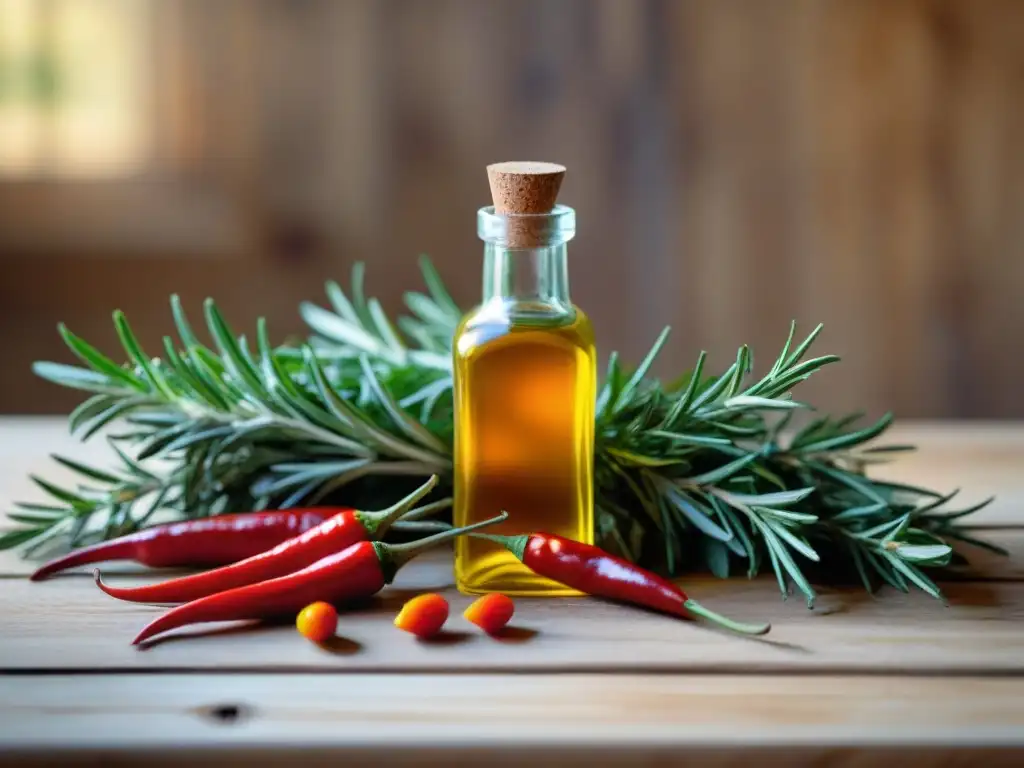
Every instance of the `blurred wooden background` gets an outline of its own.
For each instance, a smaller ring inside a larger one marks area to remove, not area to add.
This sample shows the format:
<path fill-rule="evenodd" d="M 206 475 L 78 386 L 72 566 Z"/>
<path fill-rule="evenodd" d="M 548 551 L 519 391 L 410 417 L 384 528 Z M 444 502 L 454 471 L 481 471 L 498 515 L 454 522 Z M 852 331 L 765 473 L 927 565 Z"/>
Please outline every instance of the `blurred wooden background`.
<path fill-rule="evenodd" d="M 60 158 L 55 110 L 38 112 L 36 150 L 0 169 L 0 337 L 4 346 L 0 412 L 56 412 L 73 406 L 78 397 L 34 380 L 27 367 L 34 358 L 68 360 L 55 331 L 58 320 L 111 352 L 115 349 L 109 312 L 121 307 L 152 349 L 171 327 L 166 295 L 178 291 L 197 315 L 202 297 L 214 295 L 240 332 L 266 314 L 277 340 L 303 330 L 295 308 L 301 299 L 321 299 L 324 279 L 346 279 L 352 261 L 367 260 L 369 289 L 396 311 L 404 289 L 420 285 L 414 257 L 430 253 L 461 304 L 479 297 L 481 247 L 475 236 L 475 210 L 489 201 L 484 165 L 506 159 L 552 160 L 570 168 L 561 199 L 578 210 L 579 235 L 570 248 L 573 296 L 594 318 L 603 356 L 615 348 L 637 361 L 665 323 L 675 328 L 658 372 L 676 374 L 706 347 L 717 365 L 727 364 L 739 343 L 751 343 L 762 365 L 777 352 L 792 317 L 807 331 L 820 320 L 826 327 L 817 350 L 841 354 L 845 361 L 806 386 L 804 397 L 831 409 L 895 410 L 898 416 L 1023 417 L 1024 249 L 1024 3 L 1017 0 L 800 0 L 409 2 L 299 0 L 72 0 L 80 14 L 95 13 L 92 43 L 97 65 L 123 57 L 126 125 L 143 138 L 118 173 L 90 172 Z M 54 33 L 68 7 L 63 0 L 0 0 L 0 31 L 18 13 L 31 28 L 33 50 L 48 52 L 69 36 Z M 0 139 L 18 116 L 0 86 Z"/>

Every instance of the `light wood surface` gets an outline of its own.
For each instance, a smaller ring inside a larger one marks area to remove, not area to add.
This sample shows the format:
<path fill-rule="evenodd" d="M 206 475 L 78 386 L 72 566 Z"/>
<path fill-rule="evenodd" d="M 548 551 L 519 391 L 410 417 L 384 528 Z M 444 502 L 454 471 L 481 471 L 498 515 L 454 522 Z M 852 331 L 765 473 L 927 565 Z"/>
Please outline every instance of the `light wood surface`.
<path fill-rule="evenodd" d="M 391 588 L 366 607 L 344 612 L 340 621 L 338 650 L 331 654 L 301 641 L 290 624 L 275 627 L 214 624 L 181 630 L 141 651 L 128 645 L 132 637 L 163 610 L 156 606 L 122 603 L 98 592 L 90 578 L 63 578 L 37 584 L 20 579 L 4 582 L 0 610 L 5 619 L 4 666 L 9 669 L 79 671 L 135 669 L 290 671 L 317 669 L 380 671 L 592 671 L 740 672 L 759 671 L 975 672 L 1024 674 L 1024 583 L 945 583 L 949 607 L 923 594 L 881 593 L 877 600 L 853 590 L 824 595 L 813 612 L 796 597 L 783 603 L 773 579 L 720 581 L 707 578 L 687 579 L 687 591 L 708 607 L 743 621 L 771 620 L 774 630 L 762 640 L 717 633 L 701 626 L 617 606 L 580 599 L 516 600 L 516 636 L 501 643 L 482 636 L 459 617 L 471 599 L 453 591 L 450 562 L 435 558 L 408 569 Z M 451 601 L 450 637 L 426 645 L 396 631 L 390 623 L 405 599 L 421 591 L 441 591 Z M 57 616 L 62 627 L 74 627 L 74 642 L 53 627 Z"/>
<path fill-rule="evenodd" d="M 920 451 L 885 468 L 890 477 L 944 490 L 962 486 L 966 501 L 997 493 L 997 504 L 979 515 L 976 534 L 1009 550 L 1008 559 L 968 549 L 973 567 L 941 577 L 948 606 L 923 595 L 883 591 L 873 599 L 857 589 L 824 589 L 814 611 L 796 597 L 783 603 L 772 580 L 689 578 L 685 587 L 707 605 L 742 620 L 771 620 L 774 631 L 763 640 L 732 637 L 687 623 L 586 599 L 518 600 L 514 634 L 502 641 L 485 637 L 459 618 L 469 599 L 452 590 L 450 558 L 443 552 L 414 561 L 379 598 L 343 614 L 336 640 L 324 649 L 302 640 L 290 626 L 216 625 L 182 631 L 143 651 L 128 641 L 160 608 L 122 603 L 99 593 L 85 570 L 34 585 L 23 578 L 34 565 L 11 553 L 0 553 L 0 765 L 179 765 L 264 765 L 488 763 L 499 764 L 681 764 L 695 757 L 715 765 L 792 764 L 858 766 L 896 760 L 909 765 L 1021 764 L 1024 759 L 1024 481 L 1024 424 L 919 424 L 898 426 L 891 440 L 919 443 Z M 103 443 L 81 445 L 67 439 L 59 419 L 0 419 L 0 503 L 34 496 L 27 473 L 59 474 L 46 457 L 54 451 L 102 461 Z M 391 620 L 404 599 L 423 588 L 445 592 L 452 603 L 450 634 L 425 644 L 392 628 Z M 111 582 L 142 583 L 165 576 L 129 564 L 107 568 Z"/>
<path fill-rule="evenodd" d="M 453 745 L 500 750 L 518 761 L 534 750 L 572 747 L 591 764 L 619 751 L 630 757 L 661 752 L 662 764 L 692 756 L 692 750 L 733 751 L 790 748 L 829 765 L 865 765 L 864 752 L 853 751 L 838 760 L 832 753 L 852 743 L 875 750 L 911 745 L 918 758 L 956 747 L 1005 745 L 1019 742 L 1024 703 L 1017 680 L 977 679 L 960 682 L 958 696 L 951 696 L 944 680 L 897 677 L 874 678 L 827 675 L 809 678 L 767 675 L 712 676 L 700 675 L 335 675 L 300 674 L 286 676 L 238 675 L 126 675 L 104 678 L 103 699 L 99 699 L 95 677 L 0 678 L 0 735 L 12 750 L 45 742 L 54 750 L 76 750 L 80 759 L 95 750 L 128 758 L 149 749 L 175 753 L 184 745 L 215 750 L 245 749 L 248 761 L 285 744 L 299 751 L 333 751 L 336 758 L 376 750 L 383 742 L 398 754 L 415 749 L 421 758 L 457 755 Z M 551 763 L 551 753 L 529 757 Z M 59 713 L 62 728 L 51 727 Z"/>

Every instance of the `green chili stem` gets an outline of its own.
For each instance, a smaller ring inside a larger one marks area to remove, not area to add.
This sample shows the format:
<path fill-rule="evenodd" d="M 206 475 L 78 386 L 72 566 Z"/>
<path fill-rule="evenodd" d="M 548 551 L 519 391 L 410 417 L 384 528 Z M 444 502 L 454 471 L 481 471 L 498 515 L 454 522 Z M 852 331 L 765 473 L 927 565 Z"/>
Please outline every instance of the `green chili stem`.
<path fill-rule="evenodd" d="M 424 484 L 391 506 L 383 510 L 374 512 L 358 511 L 356 516 L 372 537 L 379 538 L 385 534 L 393 522 L 409 513 L 411 507 L 429 493 L 438 484 L 438 475 L 432 475 Z"/>
<path fill-rule="evenodd" d="M 416 541 L 397 544 L 385 544 L 381 542 L 374 542 L 374 547 L 381 561 L 386 581 L 390 582 L 394 575 L 403 565 L 422 551 L 472 531 L 502 522 L 508 518 L 508 512 L 503 512 L 494 517 L 460 528 L 456 528 L 440 532 Z"/>
<path fill-rule="evenodd" d="M 400 518 L 403 522 L 408 521 L 418 521 L 425 517 L 427 517 L 438 511 L 448 508 L 452 505 L 452 498 L 448 497 L 411 510 Z"/>
<path fill-rule="evenodd" d="M 684 601 L 684 607 L 695 616 L 734 632 L 742 634 L 755 635 L 764 635 L 771 629 L 771 624 L 747 624 L 731 620 L 704 607 L 692 599 Z"/>

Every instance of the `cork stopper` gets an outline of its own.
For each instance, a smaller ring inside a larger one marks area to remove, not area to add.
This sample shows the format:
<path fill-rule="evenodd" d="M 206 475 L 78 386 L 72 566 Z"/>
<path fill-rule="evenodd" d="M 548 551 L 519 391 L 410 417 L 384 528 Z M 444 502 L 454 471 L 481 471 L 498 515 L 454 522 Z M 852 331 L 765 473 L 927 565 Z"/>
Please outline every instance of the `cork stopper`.
<path fill-rule="evenodd" d="M 490 165 L 487 169 L 491 191 L 496 213 L 515 214 L 541 214 L 548 213 L 554 208 L 559 190 L 566 171 L 565 167 L 557 164 L 541 162 L 504 162 Z"/>
<path fill-rule="evenodd" d="M 565 166 L 543 162 L 503 162 L 487 166 L 488 178 L 496 214 L 509 217 L 507 235 L 508 247 L 536 247 L 544 244 L 545 234 L 550 227 L 544 214 L 550 214 L 555 207 L 558 193 L 566 171 Z"/>

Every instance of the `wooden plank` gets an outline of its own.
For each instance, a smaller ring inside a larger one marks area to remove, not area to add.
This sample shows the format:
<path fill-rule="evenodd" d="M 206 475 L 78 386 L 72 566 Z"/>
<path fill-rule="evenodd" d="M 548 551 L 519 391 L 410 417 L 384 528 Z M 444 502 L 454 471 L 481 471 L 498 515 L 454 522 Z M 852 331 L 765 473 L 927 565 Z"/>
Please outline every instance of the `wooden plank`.
<path fill-rule="evenodd" d="M 29 474 L 36 473 L 58 482 L 73 477 L 72 473 L 55 464 L 49 457 L 52 452 L 83 460 L 102 458 L 106 455 L 107 447 L 99 440 L 93 443 L 83 444 L 67 433 L 66 419 L 62 417 L 15 417 L 5 416 L 0 418 L 0 510 L 8 511 L 15 501 L 41 500 L 44 494 L 30 481 Z"/>
<path fill-rule="evenodd" d="M 970 565 L 962 569 L 957 568 L 939 577 L 940 581 L 951 579 L 1024 581 L 1024 529 L 981 529 L 968 531 L 968 535 L 973 536 L 1002 548 L 1006 551 L 1006 555 L 997 554 L 971 545 L 957 544 L 957 549 L 969 559 Z"/>
<path fill-rule="evenodd" d="M 1019 422 L 934 422 L 909 420 L 896 423 L 879 443 L 916 445 L 919 450 L 901 455 L 889 464 L 881 465 L 874 469 L 872 476 L 921 486 L 948 493 L 959 488 L 963 492 L 955 501 L 962 506 L 994 496 L 994 502 L 970 518 L 972 525 L 1024 525 L 1024 477 L 1020 476 L 1024 463 L 1024 429 Z"/>
<path fill-rule="evenodd" d="M 162 609 L 123 602 L 99 593 L 87 577 L 62 578 L 36 584 L 22 579 L 6 579 L 0 592 L 0 615 L 5 617 L 0 644 L 0 670 L 322 670 L 608 670 L 866 672 L 986 671 L 1024 674 L 1024 583 L 950 583 L 945 586 L 951 607 L 920 593 L 905 595 L 889 590 L 876 600 L 857 588 L 824 594 L 813 612 L 799 598 L 783 602 L 772 579 L 721 581 L 702 577 L 687 584 L 689 592 L 707 606 L 740 620 L 772 620 L 773 632 L 762 640 L 731 636 L 690 623 L 588 599 L 519 599 L 513 636 L 503 641 L 487 638 L 460 617 L 470 599 L 452 588 L 451 561 L 441 553 L 436 558 L 415 560 L 381 596 L 342 614 L 338 641 L 328 651 L 304 642 L 290 625 L 258 626 L 217 624 L 188 628 L 142 651 L 129 645 L 131 638 Z M 421 643 L 391 626 L 394 615 L 407 597 L 425 590 L 440 591 L 451 601 L 450 635 L 435 643 Z M 142 577 L 112 577 L 111 582 L 142 583 Z"/>
<path fill-rule="evenodd" d="M 0 678 L 0 764 L 22 765 L 28 755 L 59 757 L 61 764 L 127 765 L 144 757 L 146 765 L 223 764 L 244 758 L 248 765 L 326 764 L 329 760 L 408 763 L 468 760 L 516 764 L 526 759 L 547 764 L 624 764 L 657 757 L 657 765 L 678 764 L 703 754 L 721 765 L 785 750 L 802 764 L 860 766 L 901 747 L 913 749 L 910 764 L 930 764 L 947 750 L 966 747 L 1004 748 L 990 754 L 1005 759 L 1024 748 L 1024 680 L 904 678 L 663 675 L 337 675 L 238 675 L 10 676 Z"/>

